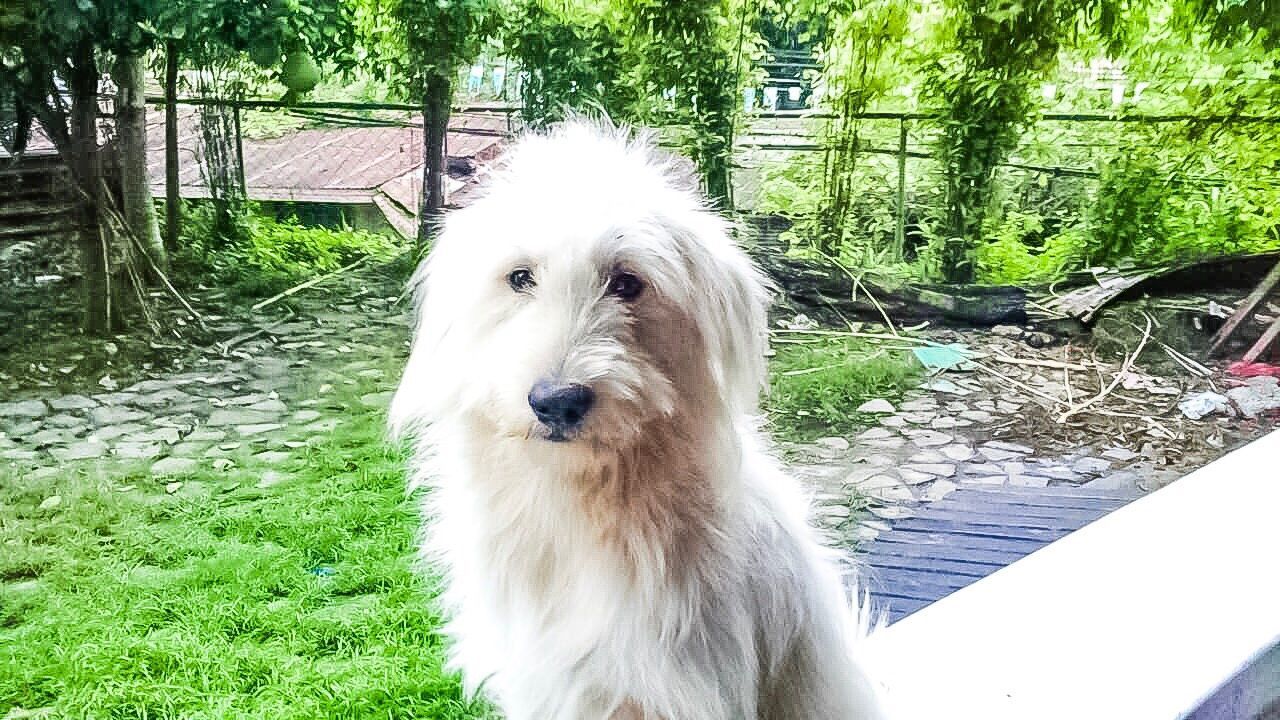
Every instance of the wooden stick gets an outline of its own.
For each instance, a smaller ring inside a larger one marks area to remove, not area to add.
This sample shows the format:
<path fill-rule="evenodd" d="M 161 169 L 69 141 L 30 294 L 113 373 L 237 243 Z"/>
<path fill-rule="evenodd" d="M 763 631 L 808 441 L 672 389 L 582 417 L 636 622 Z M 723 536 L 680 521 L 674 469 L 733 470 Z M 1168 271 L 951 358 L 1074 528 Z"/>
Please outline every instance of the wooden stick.
<path fill-rule="evenodd" d="M 1207 367 L 1201 364 L 1181 353 L 1164 343 L 1159 343 L 1163 350 L 1177 363 L 1193 375 L 1200 377 L 1209 377 L 1213 373 Z"/>
<path fill-rule="evenodd" d="M 147 261 L 152 271 L 162 282 L 171 295 L 180 303 L 189 314 L 200 326 L 204 331 L 208 329 L 203 316 L 195 310 L 180 292 L 174 287 L 165 273 L 160 269 L 137 237 L 133 236 L 135 246 Z"/>
<path fill-rule="evenodd" d="M 868 298 L 879 313 L 892 334 L 896 336 L 899 334 L 894 324 L 874 295 L 866 287 L 862 280 L 862 276 L 856 275 L 836 259 L 821 251 L 814 249 L 817 253 L 837 267 L 851 279 L 852 283 L 852 288 L 855 293 L 860 286 L 867 295 Z"/>
<path fill-rule="evenodd" d="M 850 331 L 814 329 L 790 329 L 780 328 L 770 330 L 771 334 L 800 334 L 819 335 L 837 337 L 850 337 L 866 339 L 912 342 L 922 345 L 942 347 L 944 345 L 929 340 L 902 335 L 893 335 L 882 333 L 870 333 Z"/>
<path fill-rule="evenodd" d="M 1119 371 L 1115 375 L 1110 383 L 1095 396 L 1077 405 L 1071 407 L 1057 418 L 1057 423 L 1062 424 L 1067 420 L 1110 395 L 1121 382 L 1123 378 L 1131 369 L 1134 362 L 1141 353 L 1149 340 L 1154 323 L 1154 319 L 1144 312 L 1147 322 L 1144 334 L 1134 352 L 1127 356 Z"/>
<path fill-rule="evenodd" d="M 367 260 L 369 256 L 364 256 L 350 264 L 325 275 L 318 276 L 288 289 L 256 304 L 251 307 L 251 311 L 258 311 L 296 293 L 309 288 L 352 269 L 362 264 Z"/>
<path fill-rule="evenodd" d="M 1057 405 L 1067 405 L 1061 399 L 1048 394 L 1034 388 L 1004 374 L 980 362 L 973 360 L 968 360 L 978 368 L 1012 385 Z"/>
<path fill-rule="evenodd" d="M 265 326 L 259 326 L 255 330 L 243 333 L 233 337 L 224 342 L 216 343 L 222 356 L 227 356 L 230 350 L 238 345 L 248 341 L 268 332 L 280 325 L 293 319 L 297 315 L 291 308 L 289 314 L 285 317 L 277 321 Z"/>
<path fill-rule="evenodd" d="M 1249 350 L 1242 359 L 1245 364 L 1250 364 L 1256 361 L 1261 355 L 1280 335 L 1280 317 L 1277 317 L 1262 336 Z M 1276 267 L 1280 268 L 1280 264 Z"/>
<path fill-rule="evenodd" d="M 208 329 L 204 319 L 190 304 L 180 292 L 173 285 L 166 274 L 162 271 L 154 260 L 141 240 L 128 224 L 122 214 L 112 205 L 107 205 L 102 208 L 110 219 L 126 237 L 147 262 L 150 269 L 156 277 L 160 279 L 170 294 L 178 301 L 204 331 Z M 109 197 L 110 192 L 104 180 L 102 184 L 103 192 Z"/>
<path fill-rule="evenodd" d="M 1280 281 L 1280 261 L 1276 266 L 1270 271 L 1214 336 L 1211 345 L 1205 354 L 1206 358 L 1212 356 L 1232 335 L 1248 316 L 1252 314 L 1270 292 Z"/>

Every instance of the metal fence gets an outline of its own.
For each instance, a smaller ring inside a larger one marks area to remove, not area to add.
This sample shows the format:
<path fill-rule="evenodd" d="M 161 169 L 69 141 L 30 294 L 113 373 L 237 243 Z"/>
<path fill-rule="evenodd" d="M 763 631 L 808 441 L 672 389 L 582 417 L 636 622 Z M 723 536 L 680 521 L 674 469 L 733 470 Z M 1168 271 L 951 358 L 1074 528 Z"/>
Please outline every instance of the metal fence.
<path fill-rule="evenodd" d="M 1259 199 L 1280 196 L 1280 180 L 1265 162 L 1267 147 L 1280 147 L 1280 116 L 1235 115 L 1053 114 L 1040 115 L 1024 133 L 1018 147 L 997 167 L 994 180 L 996 215 L 1006 210 L 1037 213 L 1054 229 L 1086 221 L 1101 181 L 1110 164 L 1126 154 L 1148 159 L 1163 154 L 1169 167 L 1155 180 L 1173 195 L 1201 197 L 1207 205 L 1256 205 Z M 928 225 L 941 207 L 942 167 L 937 157 L 941 125 L 936 115 L 921 113 L 868 112 L 850 119 L 858 124 L 855 158 L 859 231 L 880 238 L 880 245 L 910 252 L 910 231 Z M 785 193 L 821 177 L 828 150 L 822 139 L 832 114 L 803 110 L 754 113 L 737 140 L 737 167 L 751 178 L 739 197 L 754 195 L 754 205 L 774 212 L 787 203 Z M 1270 227 L 1271 239 L 1280 244 L 1280 213 L 1273 208 L 1253 207 L 1263 227 Z"/>
<path fill-rule="evenodd" d="M 181 99 L 173 108 L 179 169 L 176 189 L 166 187 L 166 108 L 162 98 L 151 97 L 148 118 L 148 164 L 155 197 L 209 198 L 210 154 L 202 128 L 211 114 L 220 115 L 228 126 L 235 165 L 247 197 L 273 213 L 294 215 L 303 222 L 373 227 L 412 235 L 421 187 L 422 128 L 420 107 L 406 103 L 306 102 L 291 104 L 270 100 Z M 1174 171 L 1161 180 L 1184 194 L 1200 194 L 1212 202 L 1246 202 L 1277 188 L 1274 170 L 1249 166 L 1249 151 L 1226 152 L 1226 140 L 1246 133 L 1254 144 L 1280 143 L 1280 116 L 1045 114 L 1028 129 L 1020 146 L 999 166 L 997 183 L 1008 197 L 997 198 L 1006 208 L 1036 210 L 1056 226 L 1080 221 L 1107 162 L 1122 152 L 1170 152 L 1170 139 L 1179 135 L 1216 139 L 1188 141 Z M 936 159 L 939 124 L 936 117 L 921 113 L 871 112 L 857 116 L 858 230 L 902 251 L 910 249 L 913 228 L 926 227 L 939 204 L 940 167 Z M 812 185 L 824 168 L 824 130 L 832 115 L 811 109 L 763 110 L 756 107 L 741 124 L 735 152 L 737 205 L 746 210 L 785 211 L 804 213 L 800 197 L 787 198 L 786 191 Z M 519 106 L 497 100 L 456 107 L 447 140 L 448 188 L 453 198 L 463 201 L 472 182 L 500 152 L 503 139 L 521 130 Z M 104 93 L 104 141 L 110 140 L 110 93 Z M 503 83 L 514 82 L 504 70 Z"/>

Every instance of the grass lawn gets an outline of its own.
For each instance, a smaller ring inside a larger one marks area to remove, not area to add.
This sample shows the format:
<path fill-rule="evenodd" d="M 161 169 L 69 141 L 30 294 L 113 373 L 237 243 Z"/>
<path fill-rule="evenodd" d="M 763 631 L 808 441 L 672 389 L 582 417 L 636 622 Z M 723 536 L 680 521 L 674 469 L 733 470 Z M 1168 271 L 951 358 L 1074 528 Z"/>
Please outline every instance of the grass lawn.
<path fill-rule="evenodd" d="M 0 470 L 0 718 L 419 718 L 450 720 L 495 717 L 484 703 L 464 698 L 458 679 L 442 670 L 444 652 L 432 600 L 432 580 L 414 571 L 416 512 L 404 494 L 404 452 L 385 443 L 382 417 L 354 399 L 373 389 L 364 382 L 346 389 L 348 411 L 325 441 L 300 450 L 273 485 L 258 487 L 268 469 L 243 456 L 230 471 L 207 470 L 185 478 L 176 490 L 148 474 L 146 465 L 73 465 L 41 478 Z M 775 432 L 792 438 L 850 432 L 861 420 L 852 409 L 868 397 L 895 396 L 912 375 L 899 359 L 840 341 L 778 347 L 770 407 Z M 399 362 L 388 358 L 388 377 Z"/>
<path fill-rule="evenodd" d="M 880 398 L 896 402 L 907 389 L 919 382 L 923 370 L 908 352 L 881 348 L 862 340 L 839 337 L 796 337 L 774 344 L 775 355 L 770 361 L 770 389 L 764 405 L 770 421 L 770 429 L 778 438 L 793 440 L 810 440 L 824 436 L 847 436 L 875 422 L 875 418 L 857 412 L 857 408 L 868 400 Z"/>
<path fill-rule="evenodd" d="M 327 443 L 304 450 L 280 484 L 258 489 L 262 467 L 191 476 L 174 495 L 144 473 L 71 470 L 45 480 L 0 475 L 0 717 L 99 718 L 489 718 L 485 705 L 464 698 L 456 678 L 442 670 L 443 648 L 427 580 L 412 571 L 416 514 L 404 494 L 402 453 L 383 444 L 382 418 L 369 412 L 352 414 Z M 41 510 L 41 504 L 56 494 L 61 504 Z"/>

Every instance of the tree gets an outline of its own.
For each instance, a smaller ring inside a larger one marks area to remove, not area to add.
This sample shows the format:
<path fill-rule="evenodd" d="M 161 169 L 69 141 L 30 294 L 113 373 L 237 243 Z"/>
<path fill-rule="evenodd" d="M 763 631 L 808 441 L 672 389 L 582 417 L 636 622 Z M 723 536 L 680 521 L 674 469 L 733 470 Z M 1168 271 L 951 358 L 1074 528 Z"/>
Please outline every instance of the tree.
<path fill-rule="evenodd" d="M 1086 19 L 1117 47 L 1123 35 L 1117 20 L 1123 13 L 1113 0 L 1004 0 L 994 3 L 983 0 L 949 0 L 939 44 L 948 48 L 928 69 L 924 92 L 939 110 L 942 131 L 936 150 L 943 167 L 945 203 L 945 242 L 941 254 L 943 275 L 952 282 L 967 282 L 975 276 L 970 254 L 980 241 L 995 167 L 1006 160 L 1038 105 L 1030 90 L 1056 63 L 1061 43 Z"/>
<path fill-rule="evenodd" d="M 762 43 L 755 27 L 759 4 L 743 0 L 617 0 L 615 22 L 624 38 L 624 49 L 634 61 L 631 79 L 636 88 L 636 103 L 632 112 L 638 119 L 655 124 L 680 126 L 688 130 L 681 143 L 698 165 L 707 194 L 724 209 L 732 210 L 732 189 L 730 171 L 736 122 L 741 106 L 741 92 Z"/>
<path fill-rule="evenodd" d="M 619 34 L 610 23 L 607 2 L 560 2 L 553 0 L 522 0 L 512 12 L 503 32 L 504 49 L 524 72 L 520 93 L 522 119 L 528 127 L 542 127 L 562 119 L 566 111 L 602 111 L 614 118 L 625 119 L 636 98 L 627 77 L 631 62 L 624 52 Z"/>
<path fill-rule="evenodd" d="M 4 62 L 0 80 L 39 124 L 68 166 L 79 199 L 80 248 L 85 274 L 86 308 L 86 332 L 105 333 L 122 324 L 121 303 L 126 274 L 135 250 L 146 248 L 145 241 L 133 244 L 118 235 L 121 230 L 127 237 L 132 231 L 126 224 L 113 222 L 116 204 L 107 187 L 99 138 L 99 53 L 110 50 L 120 57 L 134 56 L 145 43 L 145 35 L 136 24 L 146 10 L 141 3 L 123 2 L 106 7 L 92 0 L 53 0 L 49 2 L 21 5 L 18 14 L 6 14 L 3 28 Z M 143 218 L 150 205 L 135 209 L 135 217 Z"/>
<path fill-rule="evenodd" d="M 356 16 L 366 49 L 375 59 L 374 67 L 379 76 L 398 85 L 413 102 L 421 103 L 424 129 L 424 173 L 419 209 L 418 241 L 425 244 L 433 233 L 444 204 L 444 192 L 446 140 L 454 82 L 460 68 L 474 60 L 488 39 L 500 31 L 505 4 L 502 0 L 359 0 L 356 6 Z"/>
<path fill-rule="evenodd" d="M 167 253 L 161 238 L 151 193 L 147 167 L 147 144 L 145 90 L 145 64 L 141 54 L 137 51 L 120 53 L 113 63 L 111 75 L 118 89 L 116 99 L 116 134 L 119 150 L 120 179 L 122 212 L 127 225 L 140 241 L 141 248 L 161 270 L 167 268 Z"/>
<path fill-rule="evenodd" d="M 335 71 L 346 72 L 355 66 L 357 52 L 353 5 L 346 0 L 270 0 L 248 3 L 238 0 L 152 0 L 158 3 L 145 28 L 164 46 L 166 110 L 166 182 L 167 244 L 176 247 L 180 220 L 177 181 L 177 123 L 175 103 L 179 68 L 184 66 L 200 70 L 196 90 L 219 105 L 202 107 L 201 126 L 206 155 L 202 168 L 208 175 L 215 208 L 215 228 L 222 240 L 235 241 L 241 233 L 244 194 L 242 169 L 232 145 L 233 111 L 223 104 L 241 99 L 248 80 L 278 79 L 292 90 L 285 99 L 297 98 L 296 88 L 311 88 L 320 77 L 314 58 L 322 56 Z"/>
<path fill-rule="evenodd" d="M 187 52 L 206 57 L 258 50 L 258 56 L 274 64 L 287 51 L 339 48 L 327 55 L 341 62 L 350 58 L 352 32 L 342 32 L 342 19 L 348 17 L 346 6 L 337 0 L 272 0 L 251 5 L 235 0 L 115 0 L 51 0 L 37 3 L 24 3 L 0 16 L 0 85 L 22 110 L 21 115 L 35 118 L 68 166 L 80 200 L 80 241 L 85 273 L 87 331 L 101 333 L 121 327 L 123 290 L 139 278 L 134 255 L 143 253 L 160 266 L 165 252 L 158 239 L 146 170 L 141 58 L 161 40 L 168 40 Z M 110 68 L 119 90 L 117 129 L 123 214 L 107 186 L 99 137 L 99 90 L 102 66 Z"/>

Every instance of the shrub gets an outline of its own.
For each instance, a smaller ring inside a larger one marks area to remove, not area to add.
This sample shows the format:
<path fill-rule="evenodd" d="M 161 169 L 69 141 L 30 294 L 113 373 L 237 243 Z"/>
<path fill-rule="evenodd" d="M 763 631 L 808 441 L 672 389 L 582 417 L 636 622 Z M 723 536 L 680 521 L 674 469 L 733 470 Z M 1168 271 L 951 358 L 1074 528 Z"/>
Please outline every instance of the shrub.
<path fill-rule="evenodd" d="M 334 271 L 362 257 L 388 261 L 405 251 L 404 244 L 389 236 L 368 231 L 346 228 L 338 229 L 304 226 L 293 220 L 276 220 L 262 215 L 250 214 L 242 218 L 245 229 L 242 239 L 228 242 L 212 228 L 214 213 L 196 205 L 187 215 L 183 230 L 184 239 L 181 260 L 186 268 L 202 277 L 229 288 L 233 294 L 252 296 L 273 294 L 313 276 Z"/>
<path fill-rule="evenodd" d="M 1080 227 L 1068 227 L 1058 234 L 1039 241 L 1045 230 L 1043 221 L 1038 214 L 1009 211 L 1000 219 L 988 222 L 986 233 L 988 240 L 975 250 L 979 282 L 993 284 L 1020 284 L 1049 282 L 1087 264 L 1089 259 L 1088 234 Z"/>

